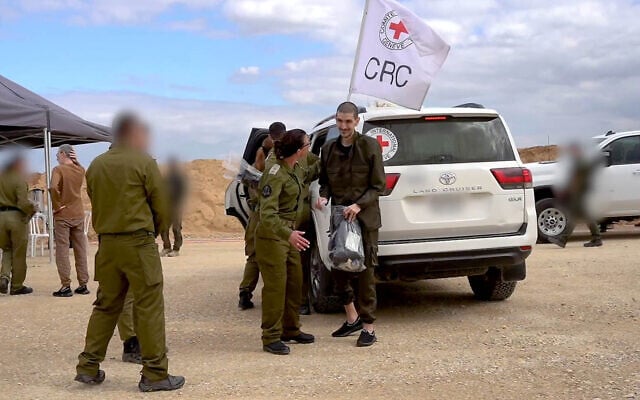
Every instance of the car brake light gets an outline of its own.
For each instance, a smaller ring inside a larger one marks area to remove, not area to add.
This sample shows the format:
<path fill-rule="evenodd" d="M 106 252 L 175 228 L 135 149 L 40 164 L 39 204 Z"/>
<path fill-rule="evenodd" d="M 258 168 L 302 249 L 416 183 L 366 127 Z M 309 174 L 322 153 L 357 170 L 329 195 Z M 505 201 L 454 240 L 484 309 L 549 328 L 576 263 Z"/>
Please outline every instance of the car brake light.
<path fill-rule="evenodd" d="M 391 194 L 398 182 L 401 174 L 391 173 L 390 174 L 386 174 L 386 188 L 383 194 L 381 195 L 386 196 L 387 196 Z"/>
<path fill-rule="evenodd" d="M 527 189 L 532 188 L 532 175 L 529 169 L 523 168 L 504 168 L 500 169 L 492 169 L 491 171 L 494 176 L 502 188 L 507 190 L 514 189 Z"/>
<path fill-rule="evenodd" d="M 439 121 L 446 120 L 449 118 L 446 116 L 428 116 L 424 118 L 426 119 L 424 120 L 429 121 Z"/>

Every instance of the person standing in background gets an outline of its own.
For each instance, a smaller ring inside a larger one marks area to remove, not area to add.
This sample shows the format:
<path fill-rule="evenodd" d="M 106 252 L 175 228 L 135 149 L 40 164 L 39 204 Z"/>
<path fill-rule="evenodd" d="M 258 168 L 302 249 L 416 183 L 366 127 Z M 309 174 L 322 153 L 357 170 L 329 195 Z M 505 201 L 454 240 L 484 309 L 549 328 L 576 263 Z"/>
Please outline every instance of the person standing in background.
<path fill-rule="evenodd" d="M 24 285 L 27 272 L 27 265 L 26 260 L 28 241 L 28 223 L 38 208 L 28 199 L 28 186 L 26 176 L 27 166 L 23 154 L 18 152 L 11 156 L 10 160 L 5 164 L 0 175 L 0 247 L 3 251 L 2 260 L 2 267 L 0 271 L 0 293 L 5 294 L 9 292 L 10 283 L 10 295 L 23 295 L 32 293 L 33 289 Z"/>
<path fill-rule="evenodd" d="M 187 191 L 187 177 L 181 169 L 177 158 L 171 157 L 168 162 L 168 167 L 165 179 L 165 184 L 167 188 L 169 197 L 170 221 L 171 225 L 161 232 L 163 244 L 162 256 L 175 257 L 179 256 L 183 242 L 182 231 L 182 221 L 184 202 Z M 169 231 L 172 230 L 174 238 L 174 243 L 172 248 Z"/>
<path fill-rule="evenodd" d="M 50 192 L 54 215 L 54 231 L 56 254 L 56 262 L 62 288 L 53 293 L 53 297 L 70 297 L 74 295 L 71 289 L 69 250 L 70 243 L 73 248 L 77 277 L 79 286 L 75 290 L 76 294 L 86 295 L 90 294 L 87 285 L 89 278 L 87 259 L 87 239 L 84 232 L 85 215 L 83 206 L 81 193 L 85 171 L 78 161 L 74 148 L 70 145 L 61 145 L 56 156 L 60 166 L 53 168 L 50 188 Z"/>

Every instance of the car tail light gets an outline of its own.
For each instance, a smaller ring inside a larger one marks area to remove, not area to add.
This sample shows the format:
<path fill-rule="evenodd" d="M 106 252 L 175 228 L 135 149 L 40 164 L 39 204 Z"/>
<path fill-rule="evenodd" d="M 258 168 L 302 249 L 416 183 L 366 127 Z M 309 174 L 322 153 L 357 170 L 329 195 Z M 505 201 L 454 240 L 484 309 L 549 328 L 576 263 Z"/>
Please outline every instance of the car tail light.
<path fill-rule="evenodd" d="M 428 116 L 424 118 L 426 119 L 424 120 L 429 121 L 441 121 L 446 120 L 449 118 L 446 116 Z"/>
<path fill-rule="evenodd" d="M 502 188 L 506 190 L 515 189 L 525 189 L 532 188 L 532 175 L 529 169 L 523 168 L 504 168 L 500 169 L 492 169 L 491 171 L 494 176 Z"/>
<path fill-rule="evenodd" d="M 391 173 L 390 174 L 386 174 L 386 188 L 383 194 L 381 195 L 386 196 L 387 196 L 391 194 L 398 182 L 401 174 Z"/>

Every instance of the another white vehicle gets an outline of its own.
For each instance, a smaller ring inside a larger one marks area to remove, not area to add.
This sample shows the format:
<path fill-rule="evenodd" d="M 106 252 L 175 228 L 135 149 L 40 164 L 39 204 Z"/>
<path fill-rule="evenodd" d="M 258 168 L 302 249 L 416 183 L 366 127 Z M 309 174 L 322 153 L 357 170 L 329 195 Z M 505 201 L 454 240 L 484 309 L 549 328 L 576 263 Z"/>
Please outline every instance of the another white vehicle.
<path fill-rule="evenodd" d="M 530 254 L 537 237 L 535 206 L 531 175 L 521 162 L 511 135 L 504 121 L 498 113 L 474 104 L 452 108 L 429 108 L 417 111 L 394 107 L 386 107 L 369 110 L 361 109 L 359 131 L 377 139 L 382 147 L 388 186 L 380 201 L 382 224 L 379 239 L 379 266 L 375 272 L 379 281 L 404 281 L 467 276 L 475 296 L 482 300 L 504 300 L 514 292 L 517 282 L 526 276 L 525 260 Z M 311 295 L 314 308 L 319 312 L 328 312 L 342 308 L 333 292 L 328 252 L 330 208 L 313 211 L 316 236 L 311 264 Z M 313 127 L 311 151 L 318 154 L 325 143 L 340 136 L 332 116 Z M 229 215 L 244 216 L 244 190 L 238 182 L 233 182 L 227 191 L 227 211 Z M 252 162 L 250 154 L 261 140 L 257 133 L 266 131 L 254 130 L 245 161 Z M 312 204 L 317 201 L 319 188 L 317 182 L 311 186 Z"/>
<path fill-rule="evenodd" d="M 622 220 L 633 220 L 640 217 L 640 131 L 616 133 L 612 132 L 592 138 L 606 160 L 605 167 L 598 172 L 594 178 L 593 191 L 590 201 L 590 208 L 596 218 L 600 223 L 601 230 L 605 232 L 611 223 Z M 544 162 L 525 165 L 532 171 L 538 218 L 538 228 L 540 241 L 545 242 L 547 238 L 560 235 L 572 224 L 567 213 L 556 200 L 553 188 L 558 185 L 561 175 L 560 165 L 556 162 Z"/>

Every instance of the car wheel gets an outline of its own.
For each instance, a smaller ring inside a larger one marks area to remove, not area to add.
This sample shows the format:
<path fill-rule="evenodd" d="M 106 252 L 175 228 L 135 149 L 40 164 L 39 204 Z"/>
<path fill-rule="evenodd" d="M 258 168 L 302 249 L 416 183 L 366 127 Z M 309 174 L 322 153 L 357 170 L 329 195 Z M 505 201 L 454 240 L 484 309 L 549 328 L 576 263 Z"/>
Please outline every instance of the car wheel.
<path fill-rule="evenodd" d="M 325 266 L 321 258 L 317 242 L 312 247 L 310 267 L 310 293 L 311 303 L 315 311 L 319 313 L 335 313 L 341 311 L 343 308 L 340 303 L 339 298 L 334 293 L 334 286 L 330 271 Z"/>
<path fill-rule="evenodd" d="M 518 282 L 509 282 L 501 281 L 492 274 L 488 273 L 484 275 L 470 276 L 468 278 L 472 290 L 476 298 L 483 301 L 501 301 L 510 297 L 514 292 Z"/>
<path fill-rule="evenodd" d="M 559 206 L 557 200 L 552 198 L 550 198 L 541 200 L 536 203 L 538 235 L 538 243 L 548 243 L 548 237 L 556 237 L 560 235 L 568 229 L 570 225 L 570 221 L 568 213 L 563 208 Z"/>

